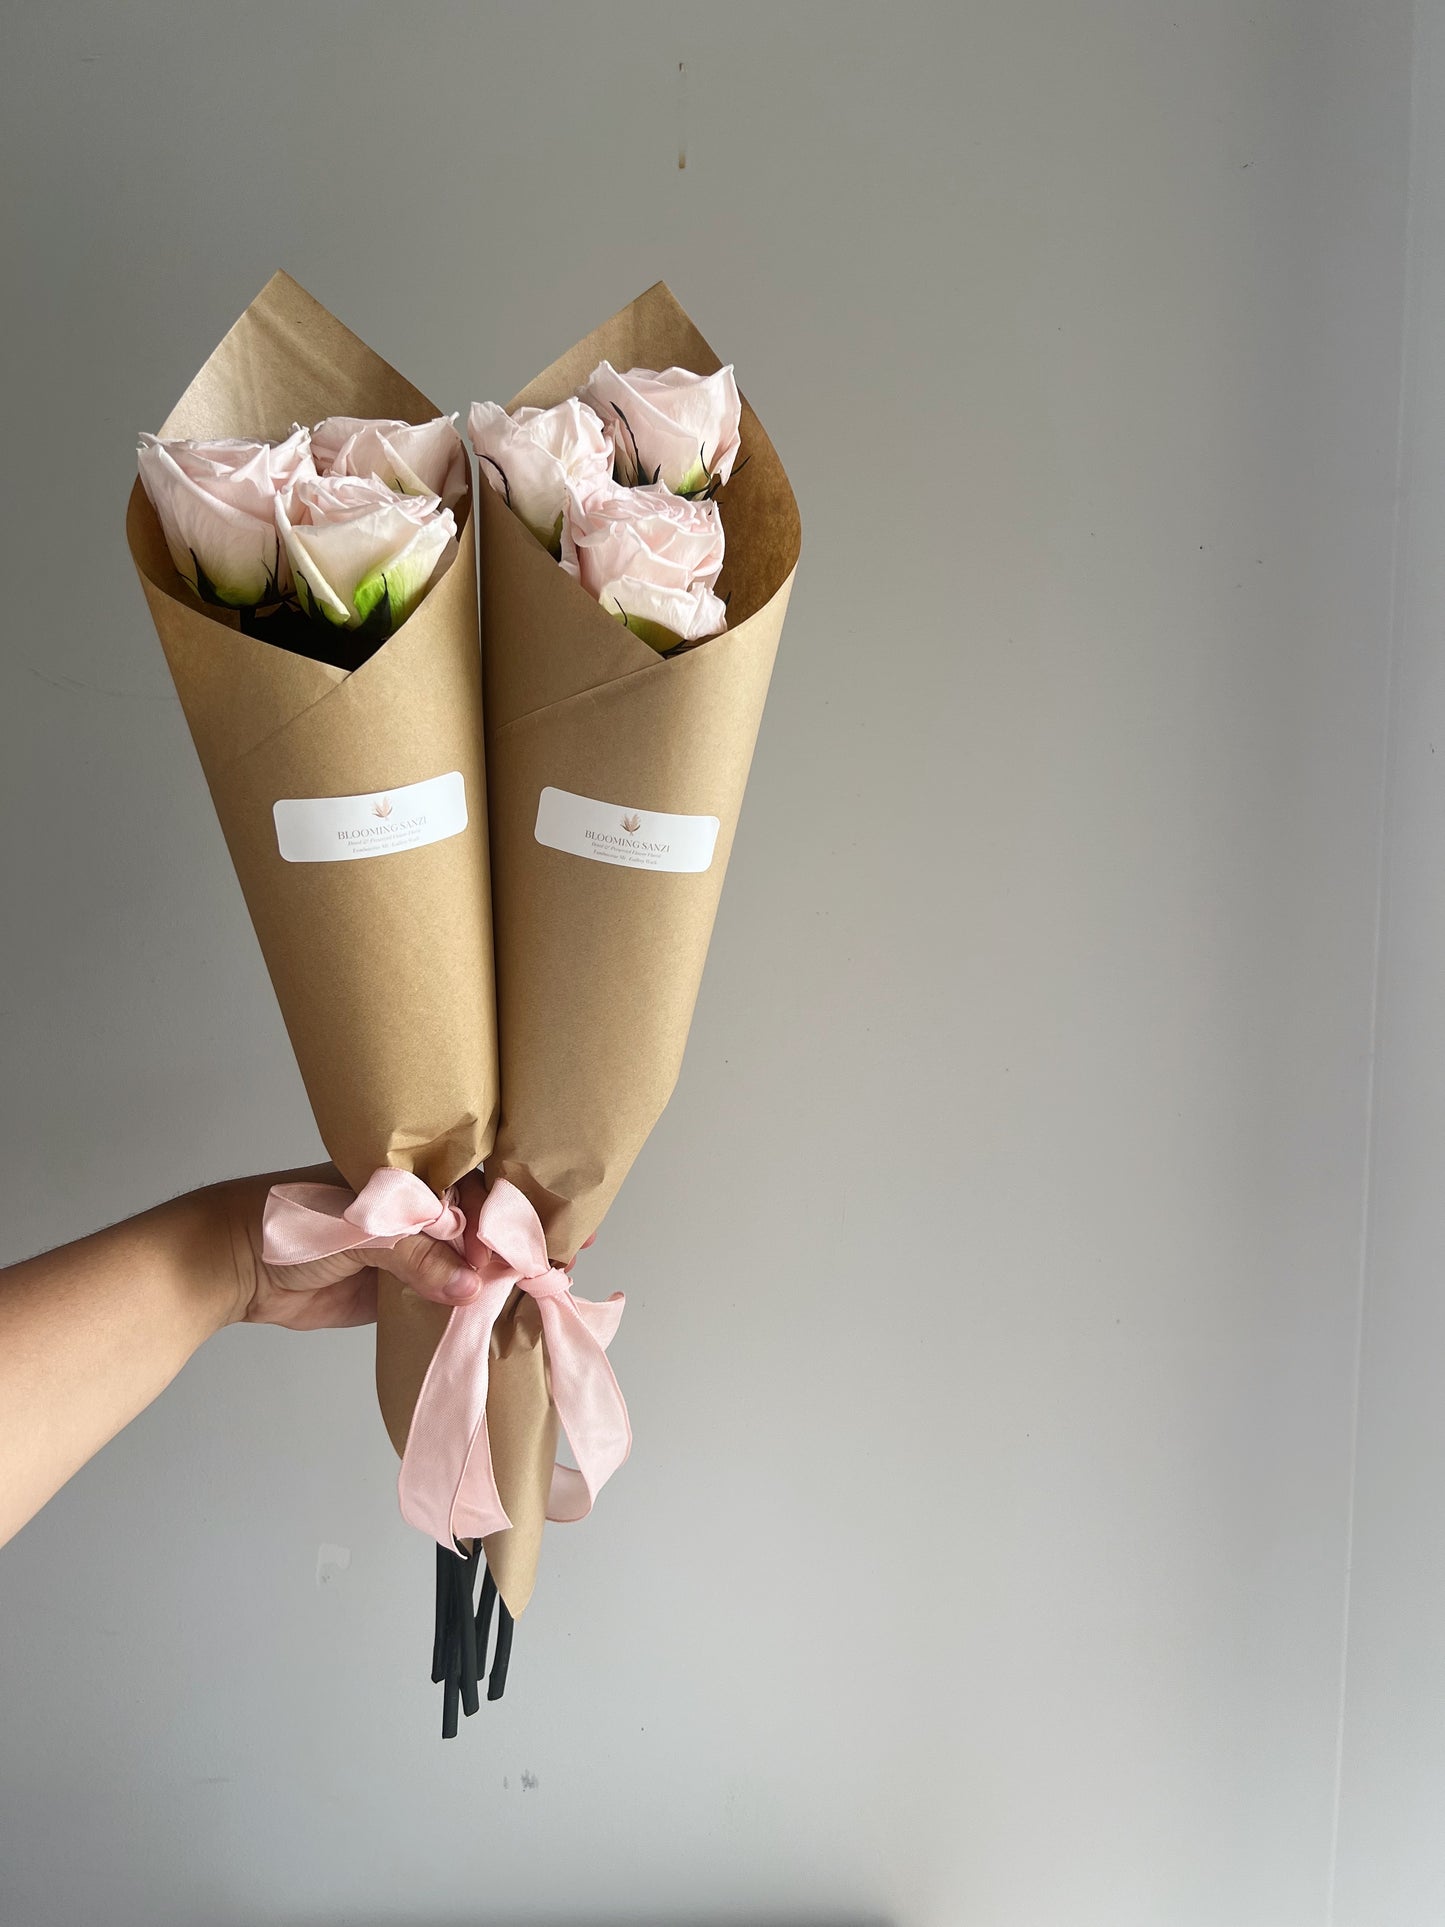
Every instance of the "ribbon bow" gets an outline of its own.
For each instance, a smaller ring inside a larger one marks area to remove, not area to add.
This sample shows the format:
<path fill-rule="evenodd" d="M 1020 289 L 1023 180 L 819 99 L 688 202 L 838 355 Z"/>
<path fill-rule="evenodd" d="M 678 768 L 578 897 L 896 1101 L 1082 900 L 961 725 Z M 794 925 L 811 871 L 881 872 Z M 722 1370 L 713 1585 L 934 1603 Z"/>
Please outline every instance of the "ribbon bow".
<path fill-rule="evenodd" d="M 441 1199 L 413 1173 L 384 1167 L 355 1196 L 340 1187 L 308 1183 L 273 1186 L 263 1213 L 263 1255 L 269 1263 L 300 1264 L 346 1251 L 393 1247 L 407 1236 L 423 1234 L 458 1248 L 482 1278 L 482 1290 L 472 1303 L 453 1310 L 425 1378 L 412 1421 L 399 1479 L 400 1506 L 407 1521 L 450 1550 L 457 1539 L 480 1538 L 511 1527 L 495 1483 L 486 1426 L 489 1348 L 493 1327 L 515 1286 L 538 1302 L 553 1401 L 578 1466 L 554 1465 L 546 1516 L 557 1523 L 586 1517 L 599 1489 L 629 1455 L 632 1435 L 623 1396 L 604 1352 L 619 1324 L 625 1300 L 619 1292 L 601 1304 L 573 1298 L 568 1271 L 550 1263 L 541 1221 L 526 1195 L 505 1179 L 492 1184 L 472 1228 L 449 1194 Z"/>
<path fill-rule="evenodd" d="M 341 1187 L 310 1183 L 273 1186 L 263 1212 L 263 1256 L 267 1262 L 286 1265 L 304 1263 L 351 1250 L 392 1248 L 408 1236 L 423 1234 L 460 1248 L 466 1218 L 449 1197 L 440 1198 L 417 1176 L 401 1169 L 379 1168 L 356 1196 Z"/>
<path fill-rule="evenodd" d="M 399 1478 L 401 1509 L 408 1522 L 445 1546 L 511 1528 L 495 1482 L 486 1425 L 490 1341 L 495 1322 L 517 1286 L 537 1301 L 554 1405 L 578 1466 L 554 1465 L 547 1511 L 549 1520 L 573 1522 L 587 1515 L 599 1489 L 628 1457 L 632 1437 L 624 1399 L 605 1353 L 618 1326 L 625 1300 L 619 1292 L 600 1304 L 573 1297 L 568 1271 L 550 1262 L 541 1221 L 526 1195 L 505 1179 L 495 1181 L 463 1239 L 464 1255 L 482 1277 L 482 1290 L 476 1300 L 453 1311 L 424 1380 L 411 1425 Z"/>

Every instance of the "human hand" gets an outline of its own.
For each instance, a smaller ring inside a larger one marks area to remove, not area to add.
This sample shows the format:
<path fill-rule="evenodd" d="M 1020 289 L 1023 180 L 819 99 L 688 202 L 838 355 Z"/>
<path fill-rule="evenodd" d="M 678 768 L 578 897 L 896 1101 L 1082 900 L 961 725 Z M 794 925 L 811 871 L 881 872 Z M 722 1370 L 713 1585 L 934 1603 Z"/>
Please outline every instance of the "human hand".
<path fill-rule="evenodd" d="M 292 1267 L 269 1266 L 263 1256 L 263 1215 L 270 1186 L 281 1179 L 337 1182 L 337 1173 L 325 1168 L 228 1182 L 181 1195 L 121 1223 L 0 1271 L 0 1545 L 19 1529 L 73 1473 L 162 1391 L 201 1344 L 223 1325 L 240 1322 L 269 1323 L 305 1331 L 361 1324 L 376 1317 L 379 1266 L 418 1296 L 444 1306 L 475 1299 L 481 1282 L 450 1247 L 424 1237 L 408 1237 L 393 1249 L 344 1254 Z M 464 1187 L 464 1209 L 474 1193 Z"/>
<path fill-rule="evenodd" d="M 300 1331 L 348 1327 L 373 1322 L 377 1315 L 378 1271 L 384 1271 L 422 1298 L 449 1307 L 470 1302 L 479 1292 L 481 1280 L 452 1247 L 422 1235 L 407 1237 L 390 1250 L 341 1253 L 298 1265 L 269 1265 L 262 1254 L 262 1217 L 266 1197 L 273 1182 L 341 1182 L 334 1169 L 320 1169 L 248 1180 L 222 1187 L 236 1275 L 235 1307 L 226 1322 L 268 1323 Z"/>

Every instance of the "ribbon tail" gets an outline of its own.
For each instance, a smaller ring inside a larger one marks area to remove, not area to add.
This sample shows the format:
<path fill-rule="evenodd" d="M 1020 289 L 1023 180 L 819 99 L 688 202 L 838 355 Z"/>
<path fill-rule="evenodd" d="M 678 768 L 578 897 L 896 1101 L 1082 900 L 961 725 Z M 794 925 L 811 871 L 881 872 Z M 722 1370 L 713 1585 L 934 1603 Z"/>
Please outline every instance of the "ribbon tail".
<path fill-rule="evenodd" d="M 577 1468 L 554 1465 L 546 1517 L 553 1522 L 574 1522 L 586 1516 L 602 1486 L 630 1455 L 632 1436 L 626 1405 L 620 1386 L 593 1327 L 594 1321 L 609 1341 L 621 1312 L 621 1294 L 601 1306 L 559 1295 L 540 1300 L 554 1405 L 577 1462 Z"/>
<path fill-rule="evenodd" d="M 497 1484 L 490 1448 L 489 1433 L 484 1414 L 482 1421 L 472 1436 L 452 1507 L 451 1530 L 456 1540 L 473 1539 L 479 1541 L 494 1533 L 510 1529 L 512 1523 L 504 1507 Z"/>
<path fill-rule="evenodd" d="M 616 1291 L 603 1302 L 573 1297 L 571 1303 L 574 1312 L 587 1328 L 592 1337 L 605 1352 L 618 1330 L 625 1305 L 625 1294 Z"/>
<path fill-rule="evenodd" d="M 450 1549 L 453 1545 L 461 1502 L 470 1520 L 494 1504 L 500 1527 L 508 1523 L 496 1490 L 486 1432 L 489 1346 L 493 1327 L 509 1295 L 511 1286 L 501 1282 L 485 1285 L 477 1302 L 453 1310 L 425 1377 L 413 1415 L 397 1484 L 402 1514 L 408 1523 Z M 466 1536 L 474 1536 L 475 1526 L 468 1524 Z"/>
<path fill-rule="evenodd" d="M 263 1255 L 267 1263 L 286 1265 L 299 1264 L 357 1249 L 369 1242 L 367 1233 L 343 1215 L 352 1202 L 352 1193 L 338 1187 L 308 1183 L 272 1186 L 263 1209 Z"/>

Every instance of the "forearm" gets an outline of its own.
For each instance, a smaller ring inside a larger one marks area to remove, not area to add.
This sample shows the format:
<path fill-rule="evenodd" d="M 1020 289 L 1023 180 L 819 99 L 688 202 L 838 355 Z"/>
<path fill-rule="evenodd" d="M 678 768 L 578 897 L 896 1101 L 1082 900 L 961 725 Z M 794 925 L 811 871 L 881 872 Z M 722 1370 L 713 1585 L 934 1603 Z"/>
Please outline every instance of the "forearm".
<path fill-rule="evenodd" d="M 176 1199 L 122 1224 L 0 1272 L 0 1544 L 14 1534 L 72 1474 L 160 1393 L 209 1334 L 245 1311 L 232 1234 L 236 1187 L 223 1185 Z"/>
<path fill-rule="evenodd" d="M 160 1393 L 204 1340 L 223 1324 L 243 1320 L 313 1331 L 370 1322 L 376 1317 L 377 1266 L 407 1289 L 443 1307 L 471 1301 L 482 1281 L 448 1243 L 412 1233 L 302 1262 L 267 1262 L 264 1253 L 264 1207 L 276 1183 L 336 1184 L 337 1172 L 326 1166 L 231 1181 L 177 1199 L 105 1231 L 0 1272 L 0 1544 L 14 1534 L 72 1474 Z"/>

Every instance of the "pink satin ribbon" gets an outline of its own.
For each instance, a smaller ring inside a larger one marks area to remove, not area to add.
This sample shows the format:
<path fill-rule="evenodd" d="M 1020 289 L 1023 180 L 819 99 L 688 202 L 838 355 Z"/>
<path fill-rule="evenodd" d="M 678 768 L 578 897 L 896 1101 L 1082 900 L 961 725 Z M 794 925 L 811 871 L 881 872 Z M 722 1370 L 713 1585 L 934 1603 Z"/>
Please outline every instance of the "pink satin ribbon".
<path fill-rule="evenodd" d="M 631 1432 L 624 1398 L 604 1351 L 617 1330 L 625 1300 L 619 1292 L 600 1304 L 573 1297 L 569 1273 L 549 1261 L 542 1225 L 527 1196 L 505 1179 L 494 1182 L 463 1240 L 464 1255 L 484 1280 L 479 1298 L 453 1312 L 425 1378 L 412 1421 L 399 1479 L 400 1506 L 407 1521 L 445 1545 L 510 1528 L 495 1482 L 485 1418 L 491 1332 L 514 1287 L 537 1300 L 554 1407 L 577 1462 L 577 1469 L 554 1464 L 547 1510 L 550 1521 L 575 1521 L 587 1515 L 599 1489 L 630 1455 Z"/>
<path fill-rule="evenodd" d="M 630 1455 L 631 1433 L 625 1402 L 605 1352 L 618 1327 L 625 1300 L 620 1292 L 600 1304 L 573 1297 L 568 1272 L 550 1263 L 541 1221 L 526 1195 L 504 1179 L 492 1184 L 472 1226 L 448 1197 L 442 1200 L 411 1172 L 379 1169 L 356 1197 L 337 1187 L 305 1183 L 272 1187 L 263 1217 L 263 1253 L 268 1262 L 294 1265 L 348 1250 L 392 1247 L 407 1236 L 425 1234 L 458 1249 L 483 1280 L 478 1298 L 453 1310 L 422 1385 L 398 1477 L 402 1513 L 409 1523 L 444 1545 L 510 1528 L 495 1481 L 485 1420 L 492 1329 L 515 1287 L 527 1292 L 538 1304 L 553 1404 L 577 1462 L 577 1469 L 555 1464 L 546 1516 L 561 1523 L 586 1517 L 599 1489 Z"/>
<path fill-rule="evenodd" d="M 461 1250 L 465 1216 L 448 1198 L 440 1199 L 419 1177 L 402 1170 L 378 1168 L 357 1196 L 340 1187 L 311 1183 L 273 1186 L 263 1211 L 263 1256 L 266 1262 L 285 1265 L 305 1263 L 343 1252 L 373 1248 L 392 1248 L 408 1236 L 423 1234 Z"/>

